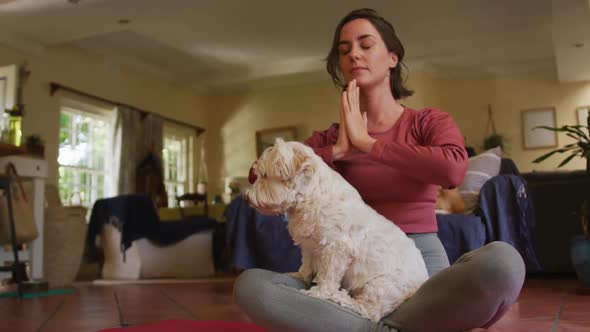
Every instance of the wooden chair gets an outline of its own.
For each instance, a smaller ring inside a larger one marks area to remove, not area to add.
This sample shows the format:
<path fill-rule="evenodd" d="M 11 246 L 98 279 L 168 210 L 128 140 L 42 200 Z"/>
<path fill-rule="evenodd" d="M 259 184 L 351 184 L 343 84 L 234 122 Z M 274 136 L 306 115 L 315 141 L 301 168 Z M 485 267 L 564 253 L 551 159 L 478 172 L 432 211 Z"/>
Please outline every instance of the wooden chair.
<path fill-rule="evenodd" d="M 187 193 L 176 197 L 177 203 L 181 216 L 183 219 L 186 217 L 182 207 L 181 202 L 187 201 L 191 202 L 195 205 L 203 204 L 203 215 L 208 217 L 208 211 L 207 194 L 191 193 Z"/>

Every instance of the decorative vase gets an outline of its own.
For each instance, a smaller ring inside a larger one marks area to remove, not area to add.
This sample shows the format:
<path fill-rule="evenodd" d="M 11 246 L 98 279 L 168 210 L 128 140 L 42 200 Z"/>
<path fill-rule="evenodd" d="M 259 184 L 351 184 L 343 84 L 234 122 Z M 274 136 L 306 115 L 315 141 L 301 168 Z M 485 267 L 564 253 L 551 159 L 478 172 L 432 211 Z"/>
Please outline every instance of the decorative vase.
<path fill-rule="evenodd" d="M 26 145 L 26 148 L 28 153 L 42 157 L 44 157 L 44 146 L 40 145 Z"/>
<path fill-rule="evenodd" d="M 585 238 L 584 236 L 577 236 L 572 239 L 571 248 L 571 257 L 574 268 L 580 281 L 581 281 L 584 288 L 590 288 L 590 240 Z"/>

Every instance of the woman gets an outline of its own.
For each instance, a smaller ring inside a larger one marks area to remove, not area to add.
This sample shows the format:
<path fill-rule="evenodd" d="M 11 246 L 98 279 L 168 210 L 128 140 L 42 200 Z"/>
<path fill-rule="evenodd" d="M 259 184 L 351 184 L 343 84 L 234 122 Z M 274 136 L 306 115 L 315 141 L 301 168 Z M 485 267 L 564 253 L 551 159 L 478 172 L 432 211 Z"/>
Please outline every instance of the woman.
<path fill-rule="evenodd" d="M 461 133 L 449 115 L 434 109 L 418 111 L 404 107 L 397 101 L 412 94 L 403 84 L 401 71 L 404 49 L 391 24 L 370 9 L 360 9 L 350 13 L 341 20 L 336 30 L 331 51 L 327 59 L 327 69 L 337 85 L 346 87 L 341 100 L 340 123 L 322 132 L 316 132 L 306 142 L 321 157 L 357 189 L 367 204 L 395 223 L 413 239 L 422 253 L 431 277 L 416 294 L 378 324 L 374 323 L 332 303 L 305 296 L 297 290 L 310 287 L 303 282 L 285 275 L 262 270 L 246 270 L 235 283 L 235 300 L 256 323 L 273 331 L 459 331 L 490 326 L 500 318 L 517 298 L 524 280 L 524 263 L 516 250 L 505 243 L 495 242 L 465 255 L 450 267 L 443 247 L 436 233 L 437 227 L 434 209 L 437 186 L 454 187 L 461 183 L 467 166 L 467 155 Z"/>

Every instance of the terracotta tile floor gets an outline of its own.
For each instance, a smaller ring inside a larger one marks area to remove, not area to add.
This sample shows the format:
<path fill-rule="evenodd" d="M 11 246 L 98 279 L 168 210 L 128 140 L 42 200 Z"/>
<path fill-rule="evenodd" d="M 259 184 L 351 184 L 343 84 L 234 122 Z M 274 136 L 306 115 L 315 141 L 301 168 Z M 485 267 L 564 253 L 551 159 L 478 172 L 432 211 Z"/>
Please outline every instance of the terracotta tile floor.
<path fill-rule="evenodd" d="M 581 295 L 577 294 L 578 281 L 569 279 L 529 279 L 525 283 L 518 300 L 504 317 L 492 327 L 494 332 L 538 331 L 563 332 L 586 332 L 590 331 L 590 295 Z"/>
<path fill-rule="evenodd" d="M 107 328 L 140 324 L 169 319 L 219 320 L 249 321 L 233 301 L 231 295 L 233 280 L 217 280 L 197 283 L 178 283 L 99 285 L 86 283 L 76 284 L 76 293 L 69 295 L 62 295 L 26 300 L 0 298 L 0 330 L 13 332 L 94 331 Z M 590 295 L 579 295 L 575 293 L 577 285 L 576 280 L 558 279 L 528 279 L 517 303 L 510 310 L 490 331 L 496 332 L 535 331 L 561 332 L 590 331 Z"/>

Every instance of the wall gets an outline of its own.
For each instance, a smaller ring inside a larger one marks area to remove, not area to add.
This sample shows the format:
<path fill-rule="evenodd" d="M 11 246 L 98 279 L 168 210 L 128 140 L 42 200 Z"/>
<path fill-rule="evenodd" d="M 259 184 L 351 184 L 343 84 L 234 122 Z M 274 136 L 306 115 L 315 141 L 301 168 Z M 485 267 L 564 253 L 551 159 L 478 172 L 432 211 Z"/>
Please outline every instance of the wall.
<path fill-rule="evenodd" d="M 297 126 L 298 140 L 303 140 L 311 135 L 314 130 L 326 129 L 333 123 L 339 121 L 338 113 L 340 90 L 334 86 L 326 73 L 324 79 L 310 83 L 300 83 L 275 87 L 252 88 L 248 90 L 217 92 L 210 95 L 210 130 L 207 136 L 209 175 L 212 194 L 223 193 L 224 177 L 247 176 L 250 167 L 256 158 L 255 134 L 256 130 L 292 125 Z M 435 98 L 430 94 L 432 82 L 423 73 L 411 74 L 408 83 L 409 87 L 423 92 L 407 99 L 405 103 L 412 107 L 422 107 Z"/>
<path fill-rule="evenodd" d="M 26 54 L 7 48 L 0 47 L 0 65 L 19 64 L 26 60 L 32 73 L 24 89 L 24 101 L 27 111 L 24 121 L 24 134 L 40 134 L 46 142 L 46 156 L 49 162 L 50 182 L 56 182 L 59 121 L 58 99 L 49 95 L 49 82 L 54 81 L 77 89 L 159 113 L 192 124 L 206 127 L 207 160 L 211 193 L 220 193 L 223 189 L 223 179 L 227 176 L 245 176 L 255 157 L 255 131 L 262 129 L 290 125 L 297 126 L 299 140 L 308 137 L 314 129 L 326 128 L 333 122 L 338 121 L 338 91 L 325 75 L 325 79 L 316 79 L 310 82 L 285 83 L 273 87 L 265 86 L 239 90 L 231 89 L 203 94 L 161 78 L 124 67 L 109 64 L 103 59 L 78 49 L 65 47 L 51 48 L 38 55 Z M 454 117 L 467 139 L 467 143 L 480 149 L 485 133 L 487 103 L 493 107 L 497 130 L 508 138 L 507 155 L 513 158 L 522 171 L 554 169 L 562 158 L 555 157 L 541 164 L 531 164 L 534 158 L 549 150 L 523 150 L 521 140 L 521 110 L 554 105 L 556 109 L 558 125 L 576 123 L 575 107 L 590 104 L 590 83 L 557 83 L 554 73 L 546 71 L 509 75 L 446 79 L 423 68 L 412 68 L 407 83 L 416 92 L 414 96 L 404 101 L 406 105 L 415 108 L 434 106 L 448 112 Z M 573 160 L 565 169 L 584 168 L 583 160 Z M 572 141 L 564 135 L 559 135 L 559 146 Z"/>
<path fill-rule="evenodd" d="M 59 108 L 58 99 L 49 95 L 49 83 L 53 81 L 83 91 L 109 99 L 128 104 L 195 125 L 204 126 L 208 122 L 207 111 L 207 97 L 180 85 L 172 83 L 161 78 L 124 67 L 111 65 L 103 59 L 75 48 L 64 47 L 47 49 L 40 54 L 31 55 L 0 46 L 0 66 L 12 64 L 21 64 L 27 60 L 31 74 L 24 88 L 23 101 L 26 106 L 26 112 L 23 122 L 23 135 L 38 134 L 46 141 L 46 156 L 49 166 L 49 182 L 53 183 L 57 182 L 57 166 L 59 123 Z"/>
<path fill-rule="evenodd" d="M 578 83 L 558 83 L 554 73 L 549 71 L 536 72 L 480 78 L 462 79 L 436 79 L 438 106 L 453 115 L 467 139 L 467 143 L 476 146 L 480 152 L 486 132 L 487 114 L 487 103 L 491 104 L 498 133 L 506 136 L 508 141 L 506 154 L 514 160 L 521 171 L 527 172 L 535 170 L 554 170 L 564 157 L 555 156 L 539 164 L 531 163 L 535 158 L 553 149 L 524 149 L 522 141 L 522 129 L 521 112 L 524 110 L 545 107 L 556 107 L 556 125 L 577 124 L 576 108 L 585 105 L 590 105 L 590 83 L 586 82 Z M 562 169 L 582 169 L 586 167 L 583 159 L 576 158 Z M 564 134 L 559 134 L 558 139 L 559 147 L 574 141 Z"/>
<path fill-rule="evenodd" d="M 556 107 L 557 125 L 576 124 L 575 107 L 590 104 L 590 83 L 557 83 L 554 73 L 545 71 L 507 75 L 460 78 L 445 78 L 424 68 L 416 68 L 411 71 L 407 82 L 409 87 L 415 90 L 415 95 L 402 102 L 412 108 L 436 107 L 451 114 L 466 138 L 467 144 L 474 146 L 480 151 L 486 134 L 487 105 L 491 103 L 497 131 L 508 138 L 506 155 L 513 159 L 523 172 L 535 170 L 554 170 L 563 158 L 552 158 L 540 164 L 533 164 L 532 160 L 551 149 L 526 150 L 522 148 L 521 119 L 521 110 L 549 106 Z M 338 121 L 338 90 L 328 80 L 322 82 L 244 91 L 229 91 L 210 95 L 210 130 L 207 137 L 209 173 L 212 193 L 222 193 L 223 178 L 227 176 L 246 176 L 249 168 L 255 159 L 255 130 L 288 125 L 297 125 L 300 140 L 308 137 L 314 129 L 326 128 L 333 122 Z M 584 161 L 575 159 L 562 169 L 580 169 L 585 167 Z M 561 146 L 572 141 L 566 135 L 560 135 L 557 142 Z"/>
<path fill-rule="evenodd" d="M 223 179 L 228 176 L 245 176 L 256 157 L 255 134 L 256 130 L 292 125 L 297 127 L 297 140 L 302 140 L 310 136 L 313 130 L 329 127 L 331 123 L 338 121 L 338 110 L 337 106 L 338 90 L 326 79 L 321 82 L 292 86 L 225 92 L 217 92 L 210 95 L 210 108 L 211 112 L 209 125 L 211 129 L 207 135 L 209 175 L 211 188 L 214 193 L 223 193 Z"/>

